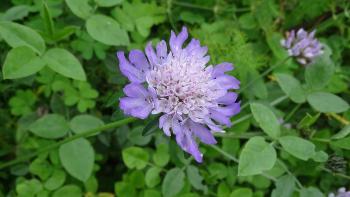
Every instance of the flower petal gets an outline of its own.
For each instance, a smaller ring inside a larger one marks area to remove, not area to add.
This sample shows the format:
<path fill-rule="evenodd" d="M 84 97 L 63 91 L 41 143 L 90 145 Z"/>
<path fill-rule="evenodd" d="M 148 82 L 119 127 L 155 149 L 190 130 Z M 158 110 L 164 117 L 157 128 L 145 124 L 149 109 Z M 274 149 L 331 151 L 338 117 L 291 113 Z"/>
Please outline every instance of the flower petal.
<path fill-rule="evenodd" d="M 119 60 L 119 67 L 123 75 L 127 77 L 131 82 L 134 82 L 141 83 L 145 81 L 145 77 L 142 72 L 131 64 L 125 57 L 124 52 L 120 51 L 121 52 L 117 52 L 117 56 Z"/>
<path fill-rule="evenodd" d="M 149 94 L 149 93 L 141 84 L 135 83 L 131 83 L 127 85 L 126 85 L 123 90 L 125 94 L 126 95 L 130 97 L 134 97 L 135 98 L 137 97 L 142 98 L 146 98 Z"/>
<path fill-rule="evenodd" d="M 129 54 L 129 59 L 131 63 L 135 65 L 135 67 L 142 71 L 142 72 L 146 72 L 146 71 L 150 70 L 150 66 L 144 54 L 141 50 L 131 50 Z"/>
<path fill-rule="evenodd" d="M 219 76 L 224 75 L 225 72 L 230 71 L 234 69 L 232 64 L 227 62 L 225 62 L 220 64 L 219 64 L 214 67 L 212 73 L 212 77 L 215 78 Z"/>
<path fill-rule="evenodd" d="M 214 137 L 210 130 L 201 124 L 193 122 L 194 121 L 188 121 L 190 131 L 192 131 L 194 135 L 196 135 L 203 143 L 210 144 L 216 144 L 217 142 Z"/>

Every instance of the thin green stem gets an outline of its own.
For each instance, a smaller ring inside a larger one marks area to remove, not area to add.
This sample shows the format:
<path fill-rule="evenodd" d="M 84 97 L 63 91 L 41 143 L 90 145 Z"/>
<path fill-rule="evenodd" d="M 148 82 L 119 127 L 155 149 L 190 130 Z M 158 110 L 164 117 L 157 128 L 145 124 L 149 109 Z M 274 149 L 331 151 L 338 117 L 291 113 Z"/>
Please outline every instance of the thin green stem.
<path fill-rule="evenodd" d="M 185 2 L 173 1 L 172 0 L 172 4 L 179 6 L 190 8 L 199 9 L 213 11 L 213 8 L 207 7 L 202 6 L 198 5 Z"/>
<path fill-rule="evenodd" d="M 335 173 L 330 170 L 326 168 L 322 167 L 321 169 L 324 171 L 325 171 L 333 175 L 334 176 L 336 176 L 350 180 L 350 176 L 340 173 Z"/>
<path fill-rule="evenodd" d="M 291 111 L 286 117 L 284 121 L 287 122 L 289 121 L 291 117 L 295 114 L 297 110 L 301 107 L 302 103 L 299 103 L 295 106 L 294 107 Z"/>
<path fill-rule="evenodd" d="M 42 153 L 44 153 L 59 147 L 60 146 L 67 143 L 80 138 L 84 137 L 88 137 L 97 134 L 102 131 L 105 131 L 112 128 L 116 128 L 121 126 L 132 122 L 136 120 L 135 118 L 126 118 L 121 120 L 120 120 L 107 124 L 103 125 L 103 126 L 80 133 L 76 135 L 74 135 L 65 139 L 49 145 L 42 148 L 30 154 L 22 156 L 10 161 L 0 164 L 0 169 L 6 168 L 6 167 L 20 163 L 32 158 Z"/>
<path fill-rule="evenodd" d="M 266 70 L 261 74 L 257 77 L 249 82 L 246 86 L 242 87 L 239 91 L 239 93 L 242 92 L 249 87 L 255 83 L 256 81 L 265 76 L 278 67 L 284 64 L 290 57 L 288 57 L 286 58 L 280 62 L 272 66 Z"/>
<path fill-rule="evenodd" d="M 225 138 L 242 139 L 250 139 L 251 137 L 258 136 L 262 136 L 265 134 L 261 132 L 248 132 L 246 133 L 239 134 L 233 133 L 215 133 L 213 134 L 217 137 Z"/>

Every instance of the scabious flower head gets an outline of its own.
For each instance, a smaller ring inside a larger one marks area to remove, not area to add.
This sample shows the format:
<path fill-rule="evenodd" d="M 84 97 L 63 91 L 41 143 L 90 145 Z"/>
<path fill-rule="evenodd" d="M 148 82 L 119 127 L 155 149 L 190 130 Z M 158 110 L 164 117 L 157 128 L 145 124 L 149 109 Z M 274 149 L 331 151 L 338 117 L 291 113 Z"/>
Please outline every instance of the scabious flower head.
<path fill-rule="evenodd" d="M 232 63 L 222 63 L 215 66 L 211 65 L 207 66 L 210 58 L 206 55 L 207 48 L 201 46 L 199 40 L 193 39 L 184 47 L 183 46 L 188 36 L 187 30 L 184 26 L 178 35 L 171 31 L 169 48 L 164 40 L 157 43 L 155 51 L 150 42 L 145 49 L 145 54 L 139 50 L 134 50 L 130 51 L 128 60 L 122 51 L 117 52 L 121 72 L 132 82 L 124 87 L 124 92 L 126 96 L 120 99 L 120 108 L 128 115 L 143 119 L 147 118 L 151 114 L 160 114 L 159 122 L 159 126 L 167 136 L 175 135 L 176 140 L 179 146 L 185 151 L 193 155 L 196 161 L 202 162 L 202 155 L 199 150 L 196 141 L 197 138 L 201 141 L 207 144 L 215 144 L 216 142 L 212 132 L 222 132 L 222 125 L 231 126 L 230 117 L 236 114 L 240 111 L 240 104 L 237 100 L 237 94 L 230 90 L 239 88 L 239 80 L 224 73 L 233 70 Z"/>
<path fill-rule="evenodd" d="M 323 48 L 321 43 L 314 37 L 315 35 L 315 30 L 310 33 L 306 32 L 305 30 L 301 28 L 296 33 L 293 29 L 291 32 L 287 32 L 287 36 L 286 39 L 282 39 L 281 41 L 281 45 L 287 49 L 288 51 L 289 56 L 294 56 L 300 64 L 305 65 L 310 63 L 315 57 L 320 55 L 323 54 Z"/>
<path fill-rule="evenodd" d="M 339 188 L 337 194 L 331 193 L 327 196 L 329 197 L 350 197 L 350 191 L 346 191 L 346 188 L 342 187 L 343 188 Z"/>

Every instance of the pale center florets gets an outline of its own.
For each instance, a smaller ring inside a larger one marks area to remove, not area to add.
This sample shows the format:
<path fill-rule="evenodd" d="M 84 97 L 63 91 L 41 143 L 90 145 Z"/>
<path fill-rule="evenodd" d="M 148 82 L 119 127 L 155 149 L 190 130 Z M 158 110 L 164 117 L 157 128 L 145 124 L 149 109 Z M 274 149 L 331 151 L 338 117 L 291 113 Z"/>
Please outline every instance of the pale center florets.
<path fill-rule="evenodd" d="M 157 98 L 154 113 L 158 113 L 162 112 L 164 113 L 178 115 L 183 119 L 188 117 L 197 122 L 202 122 L 205 117 L 209 112 L 209 108 L 217 105 L 215 101 L 218 98 L 223 95 L 218 92 L 219 88 L 218 84 L 212 79 L 210 71 L 205 66 L 200 64 L 194 59 L 169 56 L 163 64 L 153 68 L 147 75 L 147 79 L 148 85 L 156 90 Z"/>

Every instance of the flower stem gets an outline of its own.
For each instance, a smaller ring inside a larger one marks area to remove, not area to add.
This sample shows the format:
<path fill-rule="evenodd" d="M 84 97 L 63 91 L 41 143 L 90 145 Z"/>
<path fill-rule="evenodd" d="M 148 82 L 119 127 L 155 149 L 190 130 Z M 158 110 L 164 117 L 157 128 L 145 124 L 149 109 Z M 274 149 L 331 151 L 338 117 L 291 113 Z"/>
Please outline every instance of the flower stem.
<path fill-rule="evenodd" d="M 80 138 L 84 137 L 88 137 L 98 133 L 102 131 L 105 131 L 112 128 L 117 128 L 124 125 L 132 122 L 136 120 L 135 118 L 127 118 L 120 120 L 107 124 L 103 125 L 103 126 L 80 133 L 67 138 L 57 142 L 44 147 L 30 154 L 19 157 L 16 159 L 0 164 L 0 169 L 1 169 L 20 163 L 32 158 L 42 153 L 44 153 L 59 147 L 60 146 L 67 143 Z"/>
<path fill-rule="evenodd" d="M 251 81 L 245 86 L 240 89 L 239 92 L 240 93 L 244 91 L 246 89 L 252 85 L 259 79 L 265 76 L 278 67 L 284 64 L 290 57 L 289 56 L 287 57 L 281 61 L 282 62 L 277 63 L 266 70 L 261 74 L 257 77 Z"/>

